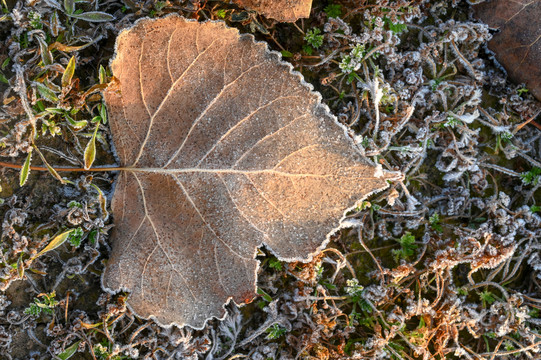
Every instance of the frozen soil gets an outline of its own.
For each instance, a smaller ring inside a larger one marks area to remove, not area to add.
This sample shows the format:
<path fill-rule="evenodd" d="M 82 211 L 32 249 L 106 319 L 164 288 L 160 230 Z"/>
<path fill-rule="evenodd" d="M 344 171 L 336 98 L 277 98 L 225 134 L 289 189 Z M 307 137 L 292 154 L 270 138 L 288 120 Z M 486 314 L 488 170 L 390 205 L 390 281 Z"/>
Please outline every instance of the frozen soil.
<path fill-rule="evenodd" d="M 117 34 L 140 18 L 179 13 L 187 18 L 221 20 L 245 33 L 251 33 L 277 51 L 312 83 L 337 117 L 354 131 L 360 152 L 388 170 L 401 171 L 405 178 L 359 205 L 348 217 L 351 227 L 335 237 L 326 250 L 310 263 L 283 263 L 261 248 L 258 299 L 240 308 L 230 304 L 225 321 L 210 321 L 203 330 L 159 328 L 154 322 L 136 318 L 125 305 L 127 294 L 108 295 L 100 287 L 100 277 L 109 253 L 108 234 L 113 216 L 107 203 L 116 174 L 61 173 L 66 185 L 44 171 L 31 171 L 24 185 L 20 187 L 20 170 L 2 167 L 0 171 L 2 235 L 0 242 L 0 358 L 11 359 L 438 359 L 533 359 L 540 356 L 541 263 L 541 131 L 536 119 L 541 107 L 522 84 L 512 84 L 487 47 L 492 31 L 474 18 L 469 1 L 407 0 L 386 1 L 360 0 L 314 1 L 311 17 L 292 24 L 278 23 L 225 2 L 112 0 L 79 2 L 48 0 L 0 2 L 0 161 L 21 165 L 32 152 L 32 165 L 43 165 L 39 151 L 52 167 L 82 167 L 85 148 L 98 125 L 96 166 L 115 164 L 100 91 L 112 77 L 107 68 Z M 55 237 L 72 229 L 69 239 L 59 247 L 33 259 Z M 61 82 L 72 56 L 77 64 L 69 81 Z M 91 18 L 79 14 L 98 10 Z"/>

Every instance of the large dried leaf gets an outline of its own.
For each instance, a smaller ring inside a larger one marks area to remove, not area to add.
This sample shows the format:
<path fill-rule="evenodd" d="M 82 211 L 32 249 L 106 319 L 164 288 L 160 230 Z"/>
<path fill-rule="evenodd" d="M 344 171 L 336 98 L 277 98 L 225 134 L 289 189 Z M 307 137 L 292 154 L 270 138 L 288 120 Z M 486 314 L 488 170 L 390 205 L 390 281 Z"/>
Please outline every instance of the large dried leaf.
<path fill-rule="evenodd" d="M 237 31 L 217 22 L 196 23 L 179 17 L 168 17 L 158 20 L 144 20 L 118 36 L 116 57 L 111 65 L 116 81 L 104 93 L 110 112 L 112 136 L 122 165 L 129 169 L 120 172 L 112 202 L 115 225 L 112 235 L 113 249 L 103 280 L 106 287 L 114 290 L 125 289 L 131 292 L 128 303 L 136 313 L 145 318 L 152 317 L 166 326 L 172 323 L 201 328 L 208 318 L 224 316 L 223 306 L 230 298 L 240 305 L 255 297 L 257 247 L 265 244 L 281 259 L 288 261 L 309 259 L 325 246 L 330 232 L 337 227 L 346 209 L 370 194 L 387 187 L 384 175 L 366 162 L 353 147 L 343 128 L 339 126 L 307 84 L 262 43 L 256 43 L 250 35 L 239 35 Z"/>
<path fill-rule="evenodd" d="M 477 17 L 492 27 L 500 30 L 489 43 L 489 48 L 494 51 L 499 62 L 504 66 L 512 80 L 519 83 L 525 83 L 528 88 L 537 99 L 541 100 L 541 0 L 492 0 L 474 6 Z"/>
<path fill-rule="evenodd" d="M 270 18 L 284 22 L 294 22 L 300 18 L 309 18 L 312 4 L 312 0 L 233 0 L 237 5 L 254 10 Z"/>

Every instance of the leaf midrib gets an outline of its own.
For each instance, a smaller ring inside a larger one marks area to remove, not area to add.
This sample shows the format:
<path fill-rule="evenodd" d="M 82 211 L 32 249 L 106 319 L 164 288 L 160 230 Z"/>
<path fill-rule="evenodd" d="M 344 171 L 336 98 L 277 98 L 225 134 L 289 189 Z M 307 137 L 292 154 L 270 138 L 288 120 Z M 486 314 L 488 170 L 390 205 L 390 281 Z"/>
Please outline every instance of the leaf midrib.
<path fill-rule="evenodd" d="M 373 177 L 367 177 L 369 178 L 354 176 L 350 176 L 335 174 L 318 174 L 296 173 L 291 173 L 272 169 L 250 170 L 225 169 L 217 168 L 213 169 L 195 168 L 172 169 L 156 168 L 149 168 L 128 167 L 124 168 L 118 168 L 118 170 L 122 171 L 144 173 L 171 174 L 171 175 L 178 174 L 208 173 L 213 174 L 227 174 L 250 175 L 259 175 L 263 174 L 283 176 L 294 177 L 303 177 L 326 178 L 335 176 L 339 176 L 343 178 L 352 178 L 368 180 L 373 179 Z"/>

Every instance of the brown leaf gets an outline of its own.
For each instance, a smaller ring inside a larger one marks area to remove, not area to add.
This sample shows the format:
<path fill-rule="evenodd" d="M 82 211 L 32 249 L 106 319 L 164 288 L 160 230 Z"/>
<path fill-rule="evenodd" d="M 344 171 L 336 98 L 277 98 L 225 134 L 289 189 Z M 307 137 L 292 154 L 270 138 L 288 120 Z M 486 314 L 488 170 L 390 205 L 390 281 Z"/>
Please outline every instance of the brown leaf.
<path fill-rule="evenodd" d="M 312 4 L 312 0 L 233 0 L 237 5 L 254 10 L 267 17 L 283 22 L 294 22 L 300 18 L 309 18 Z"/>
<path fill-rule="evenodd" d="M 104 285 L 112 290 L 125 289 L 131 292 L 128 303 L 135 312 L 145 318 L 152 317 L 162 324 L 188 325 L 200 329 L 208 318 L 224 316 L 223 305 L 231 298 L 238 304 L 251 301 L 254 296 L 258 263 L 255 259 L 257 247 L 266 244 L 281 261 L 309 260 L 323 248 L 343 217 L 344 210 L 370 194 L 388 186 L 384 175 L 360 156 L 345 133 L 308 85 L 266 45 L 219 22 L 198 23 L 174 16 L 156 20 L 144 20 L 118 36 L 116 57 L 111 65 L 116 80 L 104 93 L 109 110 L 113 139 L 124 170 L 120 172 L 112 202 L 115 226 L 112 236 L 113 249 L 104 277 Z"/>
<path fill-rule="evenodd" d="M 492 28 L 496 28 L 500 30 L 489 43 L 489 48 L 494 51 L 499 62 L 504 66 L 512 80 L 518 83 L 525 83 L 527 87 L 537 99 L 541 101 L 541 0 L 492 0 L 474 6 L 476 16 Z"/>

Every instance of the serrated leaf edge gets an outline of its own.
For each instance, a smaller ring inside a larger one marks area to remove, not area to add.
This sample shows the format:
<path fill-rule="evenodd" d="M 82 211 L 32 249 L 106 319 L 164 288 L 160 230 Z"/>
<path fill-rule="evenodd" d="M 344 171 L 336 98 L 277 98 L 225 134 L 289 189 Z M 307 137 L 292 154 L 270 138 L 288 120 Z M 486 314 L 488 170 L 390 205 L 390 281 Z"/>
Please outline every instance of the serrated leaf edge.
<path fill-rule="evenodd" d="M 315 96 L 316 100 L 313 112 L 321 111 L 330 118 L 343 130 L 350 145 L 355 151 L 365 159 L 367 163 L 375 167 L 375 177 L 382 176 L 391 181 L 402 178 L 402 174 L 398 172 L 383 171 L 380 164 L 375 164 L 367 158 L 361 154 L 357 145 L 353 140 L 352 136 L 353 132 L 339 121 L 327 105 L 322 102 L 322 96 L 319 92 L 315 91 L 313 85 L 305 81 L 304 77 L 300 72 L 296 71 L 292 65 L 284 60 L 281 53 L 273 50 L 270 50 L 266 42 L 256 40 L 252 34 L 242 34 L 235 28 L 229 27 L 224 21 L 218 20 L 207 20 L 198 23 L 204 24 L 209 23 L 214 23 L 220 25 L 225 29 L 234 31 L 239 39 L 247 39 L 257 46 L 262 47 L 266 53 L 274 56 L 277 64 L 286 67 L 289 73 L 297 78 L 301 85 L 308 89 L 311 96 Z M 377 189 L 369 193 L 364 197 L 358 199 L 354 205 L 346 209 L 338 222 L 338 226 L 330 231 L 320 245 L 314 252 L 310 253 L 304 258 L 296 258 L 298 257 L 286 258 L 280 257 L 269 247 L 270 252 L 279 260 L 287 262 L 293 262 L 297 261 L 305 263 L 309 262 L 324 249 L 325 249 L 330 241 L 331 237 L 344 228 L 351 228 L 351 223 L 343 223 L 347 213 L 353 210 L 363 201 L 367 198 L 388 188 L 388 184 L 383 188 Z M 222 307 L 223 313 L 222 317 L 211 316 L 202 323 L 201 327 L 196 327 L 186 324 L 179 324 L 175 322 L 168 324 L 163 324 L 153 315 L 146 317 L 140 315 L 127 301 L 126 305 L 136 316 L 147 320 L 151 319 L 162 327 L 168 329 L 176 326 L 180 328 L 188 326 L 196 330 L 202 330 L 206 325 L 209 320 L 216 319 L 222 322 L 227 316 L 227 312 L 226 307 L 232 302 L 239 306 L 245 303 L 237 304 L 230 296 L 224 303 Z M 117 39 L 142 23 L 157 21 L 164 18 L 176 17 L 186 22 L 199 22 L 194 19 L 187 19 L 177 14 L 173 13 L 162 18 L 154 19 L 148 17 L 139 19 L 130 26 L 124 29 L 118 34 Z M 103 272 L 100 281 L 103 290 L 108 293 L 114 295 L 120 292 L 130 292 L 130 289 L 124 287 L 114 290 L 107 287 L 104 282 L 104 276 L 105 272 Z M 109 63 L 110 68 L 113 62 L 117 58 L 119 41 L 115 42 L 114 54 Z M 254 277 L 257 281 L 257 273 L 260 267 L 260 262 L 256 260 L 256 264 Z M 261 243 L 255 249 L 253 259 L 255 260 L 258 249 L 267 244 Z M 255 282 L 253 284 L 253 291 L 256 295 L 257 286 Z"/>

